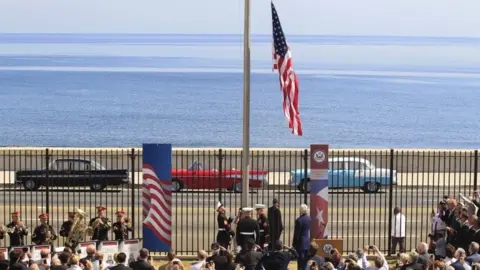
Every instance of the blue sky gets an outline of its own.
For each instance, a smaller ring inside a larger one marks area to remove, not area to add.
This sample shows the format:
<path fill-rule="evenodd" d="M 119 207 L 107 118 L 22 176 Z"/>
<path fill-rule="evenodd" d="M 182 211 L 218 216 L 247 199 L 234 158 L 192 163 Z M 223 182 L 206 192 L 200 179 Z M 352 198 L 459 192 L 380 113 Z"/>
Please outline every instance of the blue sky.
<path fill-rule="evenodd" d="M 22 32 L 37 33 L 41 32 L 126 33 L 224 33 L 241 34 L 243 27 L 243 0 L 177 0 L 171 1 L 157 0 L 0 0 L 0 32 Z M 461 36 L 480 37 L 480 0 L 308 0 L 276 0 L 275 2 L 285 31 L 289 34 L 388 35 L 441 36 Z M 252 34 L 271 34 L 270 0 L 252 0 Z"/>

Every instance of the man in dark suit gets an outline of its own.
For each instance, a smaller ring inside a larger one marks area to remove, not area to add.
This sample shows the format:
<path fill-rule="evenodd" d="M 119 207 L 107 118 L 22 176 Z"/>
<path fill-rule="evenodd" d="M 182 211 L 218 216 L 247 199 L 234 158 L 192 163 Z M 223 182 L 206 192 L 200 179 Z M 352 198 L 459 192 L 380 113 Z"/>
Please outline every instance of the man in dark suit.
<path fill-rule="evenodd" d="M 149 253 L 148 249 L 142 248 L 139 252 L 139 256 L 135 262 L 130 263 L 129 267 L 134 270 L 154 270 L 154 268 L 148 261 Z"/>
<path fill-rule="evenodd" d="M 308 253 L 310 245 L 310 232 L 311 218 L 307 214 L 309 210 L 307 205 L 303 204 L 300 207 L 300 217 L 297 218 L 295 222 L 294 233 L 292 244 L 293 248 L 297 251 L 298 255 L 298 269 L 303 270 L 305 269 L 308 257 Z"/>
<path fill-rule="evenodd" d="M 284 228 L 282 220 L 281 212 L 279 208 L 280 207 L 280 203 L 278 199 L 274 197 L 273 202 L 273 206 L 271 206 L 268 210 L 268 221 L 270 245 L 272 248 L 280 239 L 281 234 L 284 229 Z"/>
<path fill-rule="evenodd" d="M 122 252 L 118 254 L 116 258 L 118 263 L 117 265 L 110 268 L 110 270 L 133 270 L 129 267 L 125 266 L 126 258 L 126 254 Z"/>

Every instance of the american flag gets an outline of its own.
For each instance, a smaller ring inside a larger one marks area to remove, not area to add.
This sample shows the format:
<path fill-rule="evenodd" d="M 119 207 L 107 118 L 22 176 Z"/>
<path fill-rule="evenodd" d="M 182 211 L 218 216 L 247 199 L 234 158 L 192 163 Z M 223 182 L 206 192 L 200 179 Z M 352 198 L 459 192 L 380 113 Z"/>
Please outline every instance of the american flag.
<path fill-rule="evenodd" d="M 171 246 L 172 216 L 171 207 L 172 209 L 171 182 L 159 180 L 152 166 L 144 163 L 143 166 L 143 179 L 142 194 L 143 214 L 144 218 L 143 225 L 152 230 L 157 237 L 167 246 Z"/>
<path fill-rule="evenodd" d="M 328 170 L 322 170 L 325 171 L 324 176 L 319 180 L 311 180 L 310 213 L 312 219 L 311 234 L 311 238 L 322 239 L 326 236 L 326 228 L 328 221 Z"/>
<path fill-rule="evenodd" d="M 278 70 L 279 74 L 280 87 L 283 94 L 283 110 L 290 129 L 292 129 L 292 133 L 299 136 L 303 135 L 300 118 L 299 119 L 298 102 L 298 95 L 299 87 L 298 78 L 293 68 L 291 52 L 287 43 L 281 26 L 280 21 L 273 2 L 271 4 L 272 12 L 273 34 L 273 69 Z"/>

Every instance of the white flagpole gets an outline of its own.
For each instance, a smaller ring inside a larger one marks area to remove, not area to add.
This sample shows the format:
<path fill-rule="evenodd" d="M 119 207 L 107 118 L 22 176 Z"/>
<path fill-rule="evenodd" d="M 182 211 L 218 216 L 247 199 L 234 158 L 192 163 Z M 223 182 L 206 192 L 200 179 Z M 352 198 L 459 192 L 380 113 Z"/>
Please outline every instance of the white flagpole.
<path fill-rule="evenodd" d="M 242 207 L 249 207 L 249 182 L 250 160 L 249 152 L 250 148 L 249 143 L 250 145 L 250 0 L 245 0 L 244 9 L 244 62 L 243 85 L 243 142 L 242 165 L 242 194 L 241 199 Z"/>

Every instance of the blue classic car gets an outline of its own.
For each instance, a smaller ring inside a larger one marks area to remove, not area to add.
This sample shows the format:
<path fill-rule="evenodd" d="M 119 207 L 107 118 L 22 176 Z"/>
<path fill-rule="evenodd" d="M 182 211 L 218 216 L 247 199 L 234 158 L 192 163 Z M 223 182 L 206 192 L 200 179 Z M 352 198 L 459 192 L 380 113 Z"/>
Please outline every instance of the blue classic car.
<path fill-rule="evenodd" d="M 337 157 L 329 159 L 329 173 L 328 181 L 329 188 L 335 189 L 342 188 L 352 188 L 356 187 L 360 188 L 367 193 L 375 193 L 380 190 L 381 186 L 390 185 L 390 169 L 377 168 L 366 159 L 354 157 Z M 289 182 L 291 186 L 295 186 L 300 192 L 310 192 L 310 170 L 307 170 L 307 175 L 305 178 L 303 169 L 291 170 L 290 180 Z M 393 175 L 392 184 L 396 184 L 397 179 L 395 170 L 393 170 Z"/>

